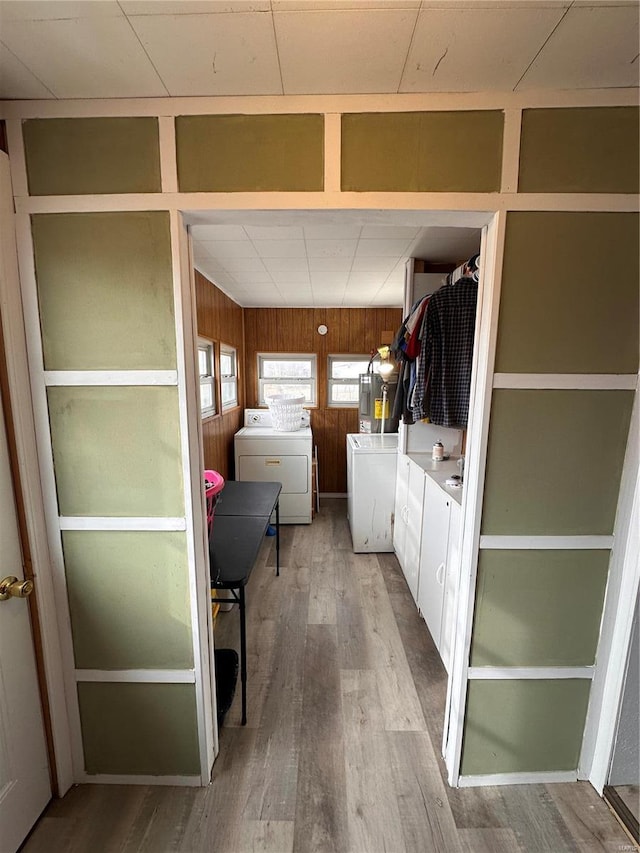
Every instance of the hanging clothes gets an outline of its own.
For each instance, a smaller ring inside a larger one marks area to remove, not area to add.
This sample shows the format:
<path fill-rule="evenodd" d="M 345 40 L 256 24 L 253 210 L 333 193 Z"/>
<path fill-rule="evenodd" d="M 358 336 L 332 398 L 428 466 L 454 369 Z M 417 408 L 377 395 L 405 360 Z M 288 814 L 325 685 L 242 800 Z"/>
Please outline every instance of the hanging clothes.
<path fill-rule="evenodd" d="M 454 283 L 442 287 L 431 296 L 425 312 L 422 339 L 413 399 L 413 416 L 415 420 L 429 419 L 433 424 L 448 427 L 466 427 L 468 419 L 478 285 L 472 276 L 465 276 Z"/>

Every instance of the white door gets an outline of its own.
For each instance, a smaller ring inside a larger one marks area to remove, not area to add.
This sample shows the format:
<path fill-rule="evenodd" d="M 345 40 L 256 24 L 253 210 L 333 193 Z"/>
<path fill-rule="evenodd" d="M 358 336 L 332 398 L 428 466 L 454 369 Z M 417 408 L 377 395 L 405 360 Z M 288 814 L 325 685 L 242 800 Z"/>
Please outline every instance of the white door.
<path fill-rule="evenodd" d="M 422 530 L 423 503 L 424 499 L 425 477 L 424 471 L 414 462 L 409 463 L 409 476 L 407 510 L 407 532 L 406 537 L 404 575 L 416 605 L 418 601 L 419 571 Z"/>
<path fill-rule="evenodd" d="M 0 846 L 2 853 L 14 853 L 22 842 L 50 799 L 51 794 L 47 755 L 28 603 L 26 599 L 11 595 L 0 602 Z M 9 576 L 23 581 L 23 565 L 9 462 L 3 408 L 0 398 L 0 581 Z M 3 586 L 0 582 L 0 598 Z"/>
<path fill-rule="evenodd" d="M 442 655 L 442 640 L 441 633 L 450 513 L 451 500 L 430 477 L 426 477 L 424 497 L 424 512 L 422 542 L 420 563 L 418 605 L 436 646 Z"/>

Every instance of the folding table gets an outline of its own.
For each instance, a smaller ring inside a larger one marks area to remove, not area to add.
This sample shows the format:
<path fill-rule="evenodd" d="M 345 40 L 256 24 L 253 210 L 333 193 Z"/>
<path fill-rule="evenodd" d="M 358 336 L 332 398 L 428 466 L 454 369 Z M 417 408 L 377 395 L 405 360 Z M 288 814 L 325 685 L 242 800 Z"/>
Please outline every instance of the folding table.
<path fill-rule="evenodd" d="M 246 633 L 245 588 L 247 584 L 269 525 L 272 513 L 276 511 L 276 552 L 277 574 L 279 574 L 279 499 L 282 484 L 274 483 L 227 481 L 217 503 L 209 544 L 211 589 L 228 591 L 232 597 L 217 600 L 225 603 L 238 604 L 240 619 L 240 663 L 242 698 L 242 725 L 246 725 Z"/>

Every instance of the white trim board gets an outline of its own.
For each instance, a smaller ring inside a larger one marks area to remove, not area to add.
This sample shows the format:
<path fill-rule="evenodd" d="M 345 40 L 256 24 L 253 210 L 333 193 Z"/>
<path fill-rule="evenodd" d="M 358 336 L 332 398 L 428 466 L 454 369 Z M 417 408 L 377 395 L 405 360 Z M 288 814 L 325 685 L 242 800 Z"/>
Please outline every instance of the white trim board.
<path fill-rule="evenodd" d="M 481 535 L 479 547 L 484 550 L 500 550 L 504 549 L 515 550 L 608 550 L 612 548 L 614 540 L 613 535 L 578 535 L 574 536 L 564 535 Z"/>
<path fill-rule="evenodd" d="M 295 95 L 144 98 L 0 101 L 0 118 L 11 119 L 75 117 L 154 116 L 256 114 L 383 112 L 472 110 L 493 110 L 601 106 L 637 106 L 637 88 L 613 89 L 557 90 L 536 90 L 524 92 L 430 93 L 338 95 Z"/>
<path fill-rule="evenodd" d="M 182 517 L 86 517 L 75 516 L 71 517 L 59 516 L 59 530 L 67 531 L 186 531 L 186 518 Z"/>
<path fill-rule="evenodd" d="M 493 383 L 494 389 L 582 390 L 635 390 L 637 383 L 637 374 L 530 374 L 508 373 L 495 373 Z"/>
<path fill-rule="evenodd" d="M 75 669 L 76 682 L 119 683 L 195 683 L 195 673 L 193 669 L 185 670 L 153 670 L 149 669 L 127 670 L 113 670 Z"/>
<path fill-rule="evenodd" d="M 501 193 L 516 193 L 518 188 L 522 113 L 522 108 L 510 108 L 505 110 L 504 115 L 501 187 Z"/>
<path fill-rule="evenodd" d="M 129 785 L 160 786 L 201 787 L 201 776 L 193 776 L 129 775 L 89 774 L 84 771 L 80 774 L 79 783 L 84 784 Z"/>
<path fill-rule="evenodd" d="M 105 371 L 79 370 L 49 371 L 44 370 L 44 381 L 46 386 L 174 386 L 178 384 L 177 371 L 171 370 L 137 370 Z"/>
<path fill-rule="evenodd" d="M 518 772 L 498 774 L 474 775 L 460 776 L 458 780 L 458 787 L 472 787 L 506 785 L 564 783 L 577 781 L 577 771 L 543 771 L 539 772 Z"/>
<path fill-rule="evenodd" d="M 470 680 L 555 680 L 578 679 L 592 679 L 594 674 L 594 666 L 570 667 L 496 667 L 489 666 L 483 667 L 476 667 L 470 666 L 468 670 L 468 676 Z"/>
<path fill-rule="evenodd" d="M 145 211 L 235 211 L 276 210 L 385 210 L 430 211 L 446 213 L 484 214 L 482 223 L 475 222 L 475 226 L 486 224 L 494 212 L 507 211 L 616 212 L 637 212 L 640 205 L 636 194 L 578 193 L 553 193 L 395 192 L 364 192 L 358 193 L 326 190 L 310 192 L 273 192 L 266 198 L 264 192 L 236 192 L 96 194 L 43 196 L 15 196 L 16 213 L 69 213 Z"/>

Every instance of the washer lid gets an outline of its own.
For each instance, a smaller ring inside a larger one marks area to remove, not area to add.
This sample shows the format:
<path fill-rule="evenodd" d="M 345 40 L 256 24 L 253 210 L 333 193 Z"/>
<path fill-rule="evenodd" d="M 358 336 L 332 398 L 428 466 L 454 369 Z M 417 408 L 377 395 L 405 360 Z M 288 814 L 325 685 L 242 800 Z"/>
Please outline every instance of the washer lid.
<path fill-rule="evenodd" d="M 350 445 L 355 452 L 396 452 L 398 445 L 398 436 L 396 433 L 380 434 L 367 434 L 349 434 L 349 439 Z"/>

